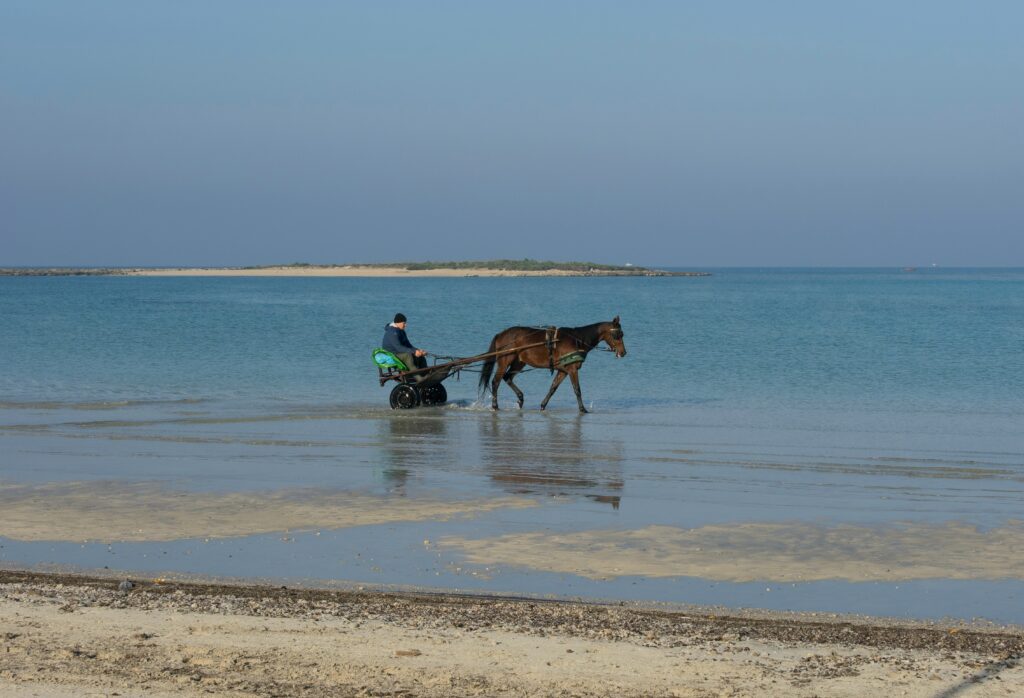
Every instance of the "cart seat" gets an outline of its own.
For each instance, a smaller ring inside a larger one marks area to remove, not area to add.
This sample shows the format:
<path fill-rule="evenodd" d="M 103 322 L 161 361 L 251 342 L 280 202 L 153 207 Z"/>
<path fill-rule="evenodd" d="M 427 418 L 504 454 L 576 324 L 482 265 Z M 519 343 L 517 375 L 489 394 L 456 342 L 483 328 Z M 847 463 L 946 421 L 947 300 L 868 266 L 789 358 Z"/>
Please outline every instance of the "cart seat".
<path fill-rule="evenodd" d="M 398 358 L 395 354 L 382 348 L 375 348 L 372 353 L 373 360 L 377 367 L 383 370 L 388 370 L 395 369 L 399 371 L 405 371 L 409 369 L 402 360 Z"/>

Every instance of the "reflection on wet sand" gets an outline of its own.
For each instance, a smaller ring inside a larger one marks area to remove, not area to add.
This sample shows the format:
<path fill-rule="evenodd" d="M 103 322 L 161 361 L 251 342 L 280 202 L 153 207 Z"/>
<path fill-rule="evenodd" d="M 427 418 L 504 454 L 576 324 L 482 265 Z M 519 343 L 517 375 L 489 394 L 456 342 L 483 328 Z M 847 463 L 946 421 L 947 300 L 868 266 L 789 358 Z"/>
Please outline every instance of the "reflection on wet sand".
<path fill-rule="evenodd" d="M 445 414 L 436 410 L 425 410 L 421 412 L 411 414 L 395 413 L 379 420 L 384 465 L 383 476 L 396 491 L 402 494 L 410 476 L 418 466 L 441 463 L 450 457 L 450 444 L 447 438 L 448 422 Z"/>
<path fill-rule="evenodd" d="M 545 416 L 540 426 L 534 421 L 527 422 L 520 413 L 506 414 L 495 413 L 479 421 L 481 450 L 484 466 L 492 480 L 500 484 L 508 491 L 518 494 L 557 494 L 580 493 L 596 502 L 609 504 L 615 509 L 619 508 L 624 483 L 622 472 L 624 455 L 621 441 L 611 439 L 599 441 L 583 438 L 583 420 L 579 414 L 567 419 Z"/>

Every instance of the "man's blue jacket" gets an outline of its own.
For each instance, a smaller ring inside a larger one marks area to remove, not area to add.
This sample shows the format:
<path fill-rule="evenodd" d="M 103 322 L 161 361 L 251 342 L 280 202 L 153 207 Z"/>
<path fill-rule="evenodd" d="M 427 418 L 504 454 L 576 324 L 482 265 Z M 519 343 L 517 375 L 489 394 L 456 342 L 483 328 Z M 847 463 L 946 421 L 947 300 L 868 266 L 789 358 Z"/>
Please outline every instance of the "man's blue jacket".
<path fill-rule="evenodd" d="M 382 348 L 394 354 L 403 353 L 413 353 L 417 350 L 410 342 L 405 331 L 397 327 L 393 324 L 387 324 L 381 346 Z"/>

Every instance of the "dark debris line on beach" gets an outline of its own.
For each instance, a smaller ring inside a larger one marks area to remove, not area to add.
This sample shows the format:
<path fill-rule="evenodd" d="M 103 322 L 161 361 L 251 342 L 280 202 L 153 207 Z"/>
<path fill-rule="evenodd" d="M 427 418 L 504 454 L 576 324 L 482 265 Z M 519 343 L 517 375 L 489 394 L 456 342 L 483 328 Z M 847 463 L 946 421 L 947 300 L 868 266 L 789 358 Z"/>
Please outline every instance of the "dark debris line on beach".
<path fill-rule="evenodd" d="M 737 616 L 651 610 L 602 604 L 469 595 L 302 589 L 256 585 L 227 585 L 207 583 L 134 581 L 130 592 L 118 591 L 119 580 L 85 576 L 0 570 L 0 585 L 19 586 L 45 596 L 59 596 L 70 606 L 93 605 L 121 608 L 162 609 L 276 617 L 373 617 L 383 621 L 419 626 L 444 625 L 467 630 L 498 629 L 537 634 L 552 632 L 571 636 L 634 642 L 664 646 L 678 646 L 700 641 L 770 640 L 796 643 L 829 644 L 911 650 L 920 649 L 975 653 L 1006 659 L 1024 656 L 1024 632 L 920 625 L 900 622 L 890 625 L 868 622 L 797 620 L 785 618 L 750 618 Z"/>

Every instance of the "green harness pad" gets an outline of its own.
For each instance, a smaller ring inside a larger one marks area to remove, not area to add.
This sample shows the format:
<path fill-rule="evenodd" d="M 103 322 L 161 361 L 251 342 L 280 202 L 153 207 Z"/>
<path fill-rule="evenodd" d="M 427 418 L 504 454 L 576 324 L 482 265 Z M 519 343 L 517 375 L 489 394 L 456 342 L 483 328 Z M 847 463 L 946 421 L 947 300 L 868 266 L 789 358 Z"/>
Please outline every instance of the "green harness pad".
<path fill-rule="evenodd" d="M 576 363 L 581 363 L 585 361 L 586 355 L 584 352 L 578 351 L 574 351 L 559 357 L 556 363 L 559 367 L 563 367 Z"/>
<path fill-rule="evenodd" d="M 408 369 L 404 362 L 391 352 L 381 348 L 373 349 L 372 356 L 374 361 L 377 366 L 382 369 L 389 369 L 394 368 L 400 371 L 406 371 Z"/>

